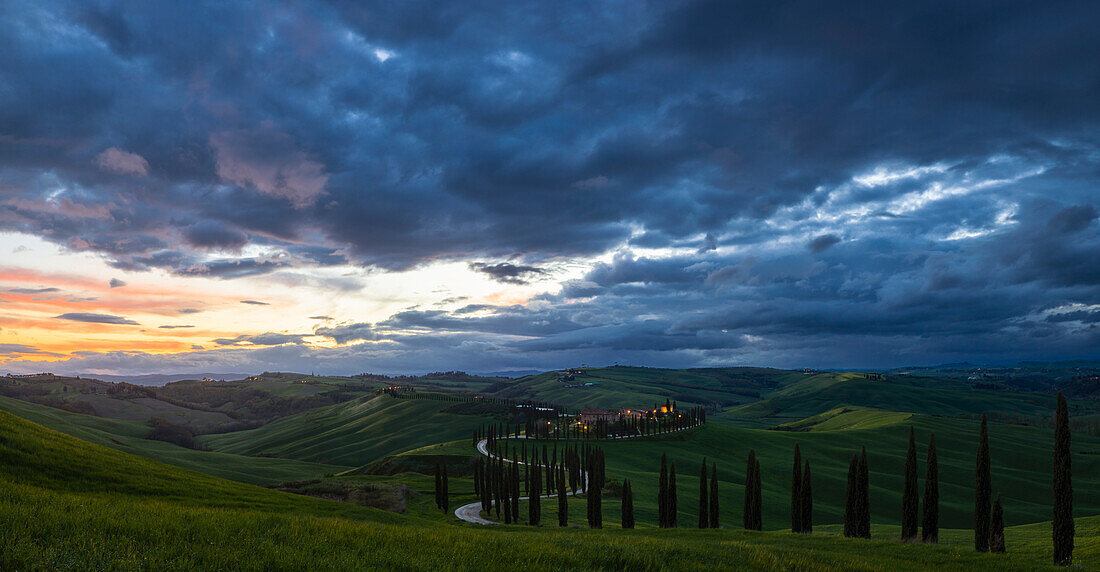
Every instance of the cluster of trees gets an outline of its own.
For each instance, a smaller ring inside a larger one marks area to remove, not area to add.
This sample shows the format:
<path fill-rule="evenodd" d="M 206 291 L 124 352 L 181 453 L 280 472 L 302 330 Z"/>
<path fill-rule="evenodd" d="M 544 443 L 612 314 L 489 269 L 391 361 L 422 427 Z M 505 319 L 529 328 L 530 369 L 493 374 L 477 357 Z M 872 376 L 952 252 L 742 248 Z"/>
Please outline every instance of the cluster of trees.
<path fill-rule="evenodd" d="M 743 527 L 748 530 L 762 530 L 762 481 L 760 463 L 756 457 L 755 450 L 750 450 L 747 461 L 745 483 L 743 510 Z"/>
<path fill-rule="evenodd" d="M 589 445 L 566 447 L 559 453 L 557 444 L 550 450 L 545 444 L 528 449 L 525 442 L 519 450 L 505 441 L 500 447 L 493 449 L 494 457 L 488 458 L 480 456 L 475 459 L 473 469 L 475 495 L 479 498 L 484 512 L 495 512 L 497 518 L 503 517 L 505 524 L 519 523 L 519 501 L 521 496 L 528 496 L 528 524 L 535 526 L 541 525 L 542 496 L 557 497 L 559 526 L 568 526 L 568 495 L 584 491 L 587 495 L 588 523 L 591 528 L 602 528 L 602 490 L 606 482 L 604 452 L 600 449 Z M 487 432 L 493 436 L 494 431 L 491 427 Z"/>
<path fill-rule="evenodd" d="M 1067 403 L 1063 394 L 1058 393 L 1055 417 L 1055 438 L 1053 454 L 1053 558 L 1055 565 L 1071 565 L 1075 531 L 1072 513 L 1073 499 L 1071 455 L 1070 451 L 1071 435 Z M 1004 512 L 1000 493 L 993 497 L 993 489 L 987 415 L 982 415 L 975 467 L 974 547 L 977 552 L 1005 553 Z M 866 451 L 864 447 L 859 454 L 853 455 L 848 472 L 844 528 L 844 536 L 870 538 L 869 474 Z M 902 502 L 901 535 L 903 541 L 916 541 L 918 534 L 918 508 L 919 504 L 917 455 L 914 431 L 911 427 L 906 457 Z M 935 436 L 932 432 L 927 449 L 924 501 L 921 522 L 920 539 L 927 543 L 938 543 L 939 495 L 938 459 Z M 797 472 L 799 452 L 796 446 L 795 484 L 792 488 L 792 529 L 796 529 L 795 490 L 799 485 L 806 488 L 809 469 L 800 477 Z M 746 504 L 750 497 L 746 491 Z"/>
<path fill-rule="evenodd" d="M 870 538 L 869 470 L 867 461 L 866 448 L 864 447 L 860 454 L 855 454 L 850 462 L 847 478 L 844 530 L 843 532 L 845 537 Z"/>
<path fill-rule="evenodd" d="M 605 484 L 605 458 L 602 449 L 593 448 L 587 456 L 587 474 L 588 482 L 585 488 L 587 499 L 588 523 L 589 527 L 597 529 L 602 528 L 603 517 L 602 508 L 602 490 Z"/>
<path fill-rule="evenodd" d="M 435 466 L 435 501 L 437 507 L 446 513 L 449 509 L 449 478 L 446 464 L 437 463 Z"/>
<path fill-rule="evenodd" d="M 799 446 L 796 443 L 792 473 L 791 508 L 791 526 L 792 532 L 801 533 L 812 533 L 812 489 L 810 467 L 808 459 L 803 462 Z"/>
<path fill-rule="evenodd" d="M 588 521 L 591 528 L 602 528 L 602 490 L 606 480 L 604 451 L 589 445 L 567 447 L 559 457 L 556 443 L 550 457 L 545 443 L 540 450 L 532 448 L 531 467 L 546 467 L 546 481 L 550 486 L 557 483 L 560 527 L 567 524 L 567 485 L 575 492 L 588 476 Z M 935 434 L 931 432 L 927 448 L 923 507 L 919 495 L 917 447 L 914 428 L 910 427 L 904 472 L 901 514 L 901 539 L 907 542 L 917 542 L 920 519 L 920 541 L 937 544 L 939 537 L 939 472 Z M 1074 540 L 1071 435 L 1067 401 L 1059 392 L 1055 417 L 1055 440 L 1053 454 L 1053 560 L 1058 565 L 1071 565 Z M 1003 505 L 1000 494 L 993 496 L 987 416 L 983 415 L 980 426 L 975 475 L 974 544 L 978 552 L 1005 552 Z M 871 538 L 869 471 L 866 447 L 850 459 L 846 489 L 843 533 L 846 537 Z M 486 461 L 479 456 L 475 464 L 475 489 L 482 500 L 483 511 L 493 507 L 492 499 L 518 498 L 518 464 L 511 460 L 512 472 L 506 471 L 504 459 Z M 812 533 L 813 509 L 812 478 L 808 459 L 803 459 L 800 448 L 796 444 L 792 469 L 791 506 L 791 531 L 798 533 Z M 746 464 L 743 522 L 744 529 L 762 530 L 762 480 L 760 464 L 754 450 L 750 450 Z M 660 463 L 658 493 L 658 523 L 661 528 L 677 527 L 678 506 L 675 464 L 663 452 Z M 700 470 L 698 528 L 719 528 L 719 515 L 717 466 L 712 464 L 708 483 L 707 463 L 703 458 Z M 528 488 L 532 500 L 529 521 L 538 525 L 540 507 L 537 497 L 542 491 L 541 470 L 528 470 Z M 635 524 L 631 482 L 623 482 L 621 512 L 622 528 L 633 528 Z M 475 434 L 475 439 L 484 434 L 495 451 L 499 437 L 507 437 L 500 427 L 491 426 Z M 519 451 L 504 441 L 503 454 L 521 455 L 526 464 L 528 456 L 525 442 Z M 518 509 L 511 515 L 518 520 Z M 512 486 L 503 483 L 510 478 Z M 499 499 L 496 505 L 499 518 Z"/>

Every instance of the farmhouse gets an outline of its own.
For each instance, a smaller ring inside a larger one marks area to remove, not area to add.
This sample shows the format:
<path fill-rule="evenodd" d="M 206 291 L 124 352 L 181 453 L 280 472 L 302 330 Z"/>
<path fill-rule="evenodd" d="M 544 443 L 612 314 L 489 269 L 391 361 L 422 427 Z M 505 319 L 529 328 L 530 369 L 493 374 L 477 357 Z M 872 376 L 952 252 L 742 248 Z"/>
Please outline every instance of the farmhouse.
<path fill-rule="evenodd" d="M 613 423 L 618 421 L 620 417 L 620 414 L 604 410 L 591 408 L 582 410 L 578 417 L 578 421 L 585 424 L 598 422 L 599 421 L 604 421 Z"/>

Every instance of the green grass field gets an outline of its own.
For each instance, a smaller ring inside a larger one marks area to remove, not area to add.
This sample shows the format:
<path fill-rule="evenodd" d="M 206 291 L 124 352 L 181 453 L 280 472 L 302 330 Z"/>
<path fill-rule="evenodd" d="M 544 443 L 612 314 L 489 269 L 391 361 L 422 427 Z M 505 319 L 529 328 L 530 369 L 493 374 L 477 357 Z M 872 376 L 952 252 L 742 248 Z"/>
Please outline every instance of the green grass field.
<path fill-rule="evenodd" d="M 76 439 L 0 412 L 0 474 L 7 486 L 0 487 L 0 535 L 4 540 L 0 570 L 228 569 L 241 570 L 304 569 L 454 569 L 513 570 L 517 568 L 619 570 L 705 569 L 778 570 L 892 570 L 963 569 L 1031 570 L 1045 568 L 1045 555 L 1030 548 L 1006 555 L 979 555 L 959 546 L 930 546 L 846 539 L 820 534 L 807 537 L 778 532 L 663 530 L 601 530 L 514 527 L 451 526 L 437 519 L 402 516 L 347 504 L 296 496 L 198 474 Z M 1041 544 L 1039 529 L 1009 529 L 1010 548 Z M 1094 546 L 1081 551 L 1081 560 L 1091 564 Z M 1093 531 L 1092 521 L 1082 521 L 1080 528 Z"/>
<path fill-rule="evenodd" d="M 724 525 L 740 524 L 745 466 L 748 451 L 754 448 L 762 465 L 765 530 L 789 527 L 789 506 L 793 448 L 797 442 L 811 464 L 815 502 L 815 523 L 842 523 L 846 476 L 849 459 L 865 444 L 868 450 L 873 523 L 894 524 L 900 519 L 902 478 L 910 424 L 915 427 L 918 445 L 919 475 L 923 478 L 925 449 L 931 431 L 936 433 L 940 472 L 941 526 L 962 529 L 972 524 L 974 466 L 979 422 L 968 420 L 859 410 L 828 419 L 835 429 L 802 432 L 749 429 L 710 423 L 700 428 L 658 440 L 630 440 L 599 442 L 607 457 L 607 475 L 616 482 L 629 477 L 634 487 L 637 521 L 655 524 L 659 458 L 663 451 L 677 467 L 680 522 L 695 523 L 698 503 L 698 478 L 702 459 L 718 464 Z M 1036 427 L 992 423 L 990 427 L 994 492 L 1003 493 L 1007 525 L 1049 521 L 1051 510 L 1050 490 L 1052 431 Z M 1100 474 L 1100 438 L 1074 435 L 1075 506 L 1078 516 L 1100 515 L 1100 479 L 1088 477 Z"/>
<path fill-rule="evenodd" d="M 263 454 L 304 461 L 353 466 L 365 465 L 386 456 L 422 446 L 431 443 L 469 437 L 475 428 L 486 421 L 480 416 L 443 413 L 439 410 L 455 404 L 448 402 L 429 400 L 397 399 L 384 394 L 319 408 L 277 420 L 257 429 L 202 437 L 199 441 L 217 451 L 246 455 Z"/>
<path fill-rule="evenodd" d="M 151 430 L 147 424 L 135 421 L 123 421 L 75 413 L 0 396 L 0 409 L 86 441 L 211 475 L 254 484 L 264 484 L 309 478 L 344 470 L 349 467 L 326 465 L 290 459 L 247 456 L 189 449 L 165 442 L 145 439 Z"/>

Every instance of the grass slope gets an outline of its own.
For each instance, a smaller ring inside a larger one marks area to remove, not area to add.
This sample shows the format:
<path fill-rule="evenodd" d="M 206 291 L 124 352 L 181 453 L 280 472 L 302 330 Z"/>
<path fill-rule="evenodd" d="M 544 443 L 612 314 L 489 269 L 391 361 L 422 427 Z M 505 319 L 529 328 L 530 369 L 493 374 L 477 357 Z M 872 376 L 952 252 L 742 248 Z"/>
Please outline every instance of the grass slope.
<path fill-rule="evenodd" d="M 617 409 L 623 407 L 648 407 L 671 398 L 685 405 L 712 403 L 728 406 L 757 401 L 761 395 L 785 380 L 801 377 L 801 373 L 763 368 L 670 369 L 620 366 L 602 368 L 585 368 L 584 373 L 567 382 L 559 382 L 557 372 L 551 372 L 520 378 L 514 381 L 497 384 L 495 394 L 504 397 L 547 401 L 575 408 L 596 407 Z M 586 383 L 599 384 L 585 387 L 565 387 Z"/>
<path fill-rule="evenodd" d="M 964 382 L 901 377 L 880 381 L 865 380 L 860 374 L 842 373 L 827 373 L 807 377 L 789 385 L 783 386 L 760 401 L 728 409 L 710 417 L 711 421 L 742 423 L 747 419 L 776 424 L 799 420 L 844 406 L 854 406 L 884 410 L 952 416 L 993 412 L 1008 415 L 1033 416 L 1038 415 L 1049 416 L 1054 409 L 1055 397 L 1048 394 L 974 389 Z M 1086 405 L 1094 409 L 1095 404 L 1085 402 L 1076 404 L 1079 408 Z M 1083 411 L 1075 411 L 1075 416 Z"/>
<path fill-rule="evenodd" d="M 355 466 L 364 465 L 388 455 L 419 447 L 429 443 L 466 438 L 485 420 L 481 416 L 444 413 L 440 411 L 454 403 L 430 400 L 397 399 L 386 395 L 379 395 L 312 410 L 278 420 L 256 429 L 202 437 L 199 441 L 218 451 L 248 455 L 262 454 L 297 460 Z"/>
<path fill-rule="evenodd" d="M 463 569 L 496 570 L 535 569 L 652 570 L 676 568 L 690 570 L 737 569 L 897 570 L 964 569 L 1033 570 L 1041 567 L 1041 561 L 1023 555 L 985 556 L 955 547 L 938 547 L 775 533 L 750 533 L 738 531 L 582 530 L 460 527 L 322 500 L 295 496 L 205 476 L 75 439 L 4 413 L 0 415 L 0 476 L 7 485 L 0 488 L 0 569 L 151 569 L 180 570 L 219 569 L 248 570 L 295 569 Z"/>
<path fill-rule="evenodd" d="M 727 526 L 740 525 L 745 463 L 749 449 L 755 449 L 762 466 L 764 522 L 765 529 L 788 528 L 792 454 L 796 442 L 812 465 L 815 523 L 842 523 L 846 477 L 849 459 L 865 444 L 868 450 L 873 523 L 892 524 L 900 519 L 902 478 L 910 423 L 915 427 L 918 445 L 919 473 L 923 478 L 925 449 L 930 432 L 936 432 L 940 471 L 941 527 L 966 528 L 972 524 L 974 467 L 978 428 L 977 421 L 919 415 L 887 417 L 856 411 L 830 419 L 839 430 L 819 430 L 803 432 L 758 430 L 713 424 L 663 440 L 633 440 L 601 442 L 607 456 L 607 475 L 617 481 L 629 477 L 634 487 L 637 519 L 643 523 L 655 523 L 659 458 L 665 451 L 678 470 L 679 520 L 685 524 L 695 523 L 698 504 L 698 476 L 702 459 L 718 463 L 723 521 Z M 1049 521 L 1051 512 L 1050 484 L 1052 432 L 1043 428 L 992 423 L 990 427 L 994 492 L 1003 492 L 1007 525 Z M 1075 507 L 1078 515 L 1100 515 L 1100 479 L 1091 476 L 1100 474 L 1100 438 L 1074 434 Z"/>
<path fill-rule="evenodd" d="M 164 442 L 145 439 L 151 429 L 145 423 L 110 419 L 74 413 L 0 396 L 0 409 L 66 434 L 100 445 L 215 476 L 256 484 L 274 483 L 315 477 L 326 473 L 339 471 L 343 468 L 286 459 L 251 457 L 207 451 L 192 450 Z"/>

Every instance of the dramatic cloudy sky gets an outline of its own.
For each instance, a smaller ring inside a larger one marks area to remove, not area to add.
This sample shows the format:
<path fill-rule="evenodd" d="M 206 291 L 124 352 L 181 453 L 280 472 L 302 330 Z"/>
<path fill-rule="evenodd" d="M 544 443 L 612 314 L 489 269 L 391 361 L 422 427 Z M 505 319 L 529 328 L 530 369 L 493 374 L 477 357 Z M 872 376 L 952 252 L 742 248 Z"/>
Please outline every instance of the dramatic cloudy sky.
<path fill-rule="evenodd" d="M 364 2 L 76 2 L 0 1 L 0 370 L 105 373 L 290 370 L 339 373 L 541 369 L 579 364 L 855 366 L 1100 357 L 1100 33 L 1100 11 L 1094 2 L 643 2 Z"/>

